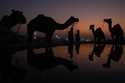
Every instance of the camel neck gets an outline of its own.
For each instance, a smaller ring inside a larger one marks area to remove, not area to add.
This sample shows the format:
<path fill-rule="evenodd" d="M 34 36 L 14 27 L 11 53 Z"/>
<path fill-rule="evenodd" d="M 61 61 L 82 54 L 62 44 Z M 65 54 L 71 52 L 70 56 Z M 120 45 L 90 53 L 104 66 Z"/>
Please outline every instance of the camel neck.
<path fill-rule="evenodd" d="M 108 24 L 109 30 L 111 33 L 112 31 L 112 23 L 110 23 Z"/>

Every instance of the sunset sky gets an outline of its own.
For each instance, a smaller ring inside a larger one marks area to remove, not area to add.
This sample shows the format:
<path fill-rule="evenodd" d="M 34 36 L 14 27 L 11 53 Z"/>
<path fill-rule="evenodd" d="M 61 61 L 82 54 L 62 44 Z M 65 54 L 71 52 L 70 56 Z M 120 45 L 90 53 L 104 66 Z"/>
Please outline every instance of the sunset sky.
<path fill-rule="evenodd" d="M 108 35 L 108 31 L 107 26 L 104 22 L 103 24 L 103 19 L 107 17 L 111 17 L 113 20 L 113 24 L 120 23 L 125 33 L 125 0 L 0 0 L 0 19 L 4 14 L 8 14 L 11 8 L 12 9 L 17 9 L 23 11 L 25 16 L 27 17 L 28 21 L 30 20 L 39 14 L 44 14 L 48 16 L 53 17 L 56 21 L 60 23 L 64 23 L 70 16 L 74 16 L 79 18 L 80 20 L 80 21 L 76 27 L 75 29 L 80 29 L 81 33 L 81 36 L 87 37 L 91 37 L 92 35 L 90 29 L 89 31 L 89 26 L 90 24 L 94 24 L 97 26 L 103 26 L 102 28 L 104 31 L 106 35 Z M 63 31 L 58 31 L 54 32 L 62 36 L 66 36 L 64 35 L 67 34 L 68 29 L 67 29 Z M 27 30 L 25 29 L 27 28 L 23 29 L 21 30 L 23 31 Z"/>

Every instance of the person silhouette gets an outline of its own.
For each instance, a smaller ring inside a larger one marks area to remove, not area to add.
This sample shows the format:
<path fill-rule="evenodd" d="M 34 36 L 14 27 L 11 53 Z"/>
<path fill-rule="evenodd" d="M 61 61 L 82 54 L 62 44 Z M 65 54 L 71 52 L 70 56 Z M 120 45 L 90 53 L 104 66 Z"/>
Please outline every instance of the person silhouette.
<path fill-rule="evenodd" d="M 73 43 L 74 41 L 73 31 L 73 27 L 71 27 L 70 31 L 68 33 L 68 39 L 70 43 Z"/>
<path fill-rule="evenodd" d="M 94 55 L 98 57 L 101 57 L 101 55 L 105 47 L 105 44 L 94 44 L 93 51 L 92 52 L 89 56 L 89 60 L 92 61 L 94 60 Z"/>
<path fill-rule="evenodd" d="M 76 44 L 77 42 L 80 43 L 80 30 L 77 30 L 76 35 L 75 33 L 75 38 Z"/>
<path fill-rule="evenodd" d="M 102 65 L 102 66 L 106 68 L 110 68 L 111 66 L 111 60 L 118 62 L 120 60 L 123 53 L 123 47 L 120 45 L 114 44 L 111 49 L 110 53 L 108 54 L 108 58 L 106 63 Z"/>

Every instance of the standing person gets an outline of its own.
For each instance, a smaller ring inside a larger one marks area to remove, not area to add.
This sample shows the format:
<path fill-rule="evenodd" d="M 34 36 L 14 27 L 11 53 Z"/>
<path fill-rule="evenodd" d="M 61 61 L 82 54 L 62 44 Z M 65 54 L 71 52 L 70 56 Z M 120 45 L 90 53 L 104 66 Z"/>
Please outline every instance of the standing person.
<path fill-rule="evenodd" d="M 68 39 L 70 43 L 73 43 L 74 39 L 73 32 L 73 27 L 71 27 L 70 31 L 68 33 Z"/>
<path fill-rule="evenodd" d="M 76 43 L 79 43 L 80 41 L 80 30 L 77 30 L 76 34 L 75 35 L 75 39 Z"/>

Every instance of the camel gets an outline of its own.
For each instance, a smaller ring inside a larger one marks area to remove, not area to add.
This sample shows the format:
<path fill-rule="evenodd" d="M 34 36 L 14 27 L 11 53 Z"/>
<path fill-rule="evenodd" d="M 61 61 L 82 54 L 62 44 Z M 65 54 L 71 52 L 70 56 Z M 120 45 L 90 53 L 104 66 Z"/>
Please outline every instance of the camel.
<path fill-rule="evenodd" d="M 34 31 L 39 31 L 45 33 L 46 37 L 47 40 L 51 40 L 51 38 L 53 34 L 56 30 L 63 30 L 67 28 L 74 23 L 79 21 L 79 19 L 72 16 L 63 24 L 60 24 L 56 22 L 53 18 L 40 14 L 38 16 L 31 20 L 28 24 L 28 41 L 32 41 Z"/>
<path fill-rule="evenodd" d="M 121 43 L 119 42 L 123 40 L 124 33 L 121 26 L 119 25 L 121 24 L 117 24 L 112 27 L 112 19 L 110 18 L 108 19 L 104 19 L 104 23 L 105 21 L 108 25 L 108 28 L 111 35 L 112 41 L 115 43 Z"/>
<path fill-rule="evenodd" d="M 11 14 L 9 15 L 7 15 L 3 16 L 3 17 L 0 22 L 0 37 L 1 37 L 0 41 L 4 43 L 4 42 L 8 41 L 6 42 L 10 42 L 11 40 L 11 42 L 15 41 L 16 42 L 18 38 L 17 34 L 16 33 L 11 31 L 11 27 L 12 29 L 15 25 L 20 24 L 25 24 L 26 23 L 26 19 L 24 15 L 23 16 L 23 12 L 16 10 L 11 10 Z"/>
<path fill-rule="evenodd" d="M 0 28 L 2 28 L 8 30 L 9 30 L 17 24 L 25 24 L 26 23 L 26 19 L 24 15 L 22 14 L 24 13 L 18 10 L 13 10 L 12 8 L 11 13 L 12 14 L 8 15 L 3 16 L 3 17 L 0 22 Z"/>
<path fill-rule="evenodd" d="M 105 41 L 105 37 L 104 33 L 100 27 L 98 27 L 95 31 L 94 27 L 96 27 L 94 25 L 90 25 L 90 30 L 92 31 L 94 38 L 94 42 L 96 42 Z"/>

